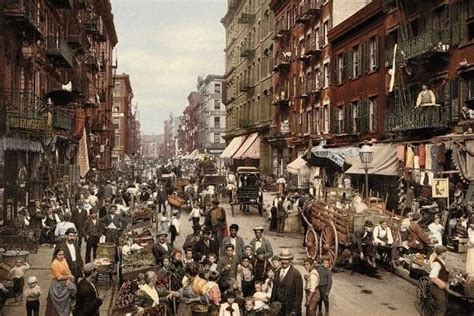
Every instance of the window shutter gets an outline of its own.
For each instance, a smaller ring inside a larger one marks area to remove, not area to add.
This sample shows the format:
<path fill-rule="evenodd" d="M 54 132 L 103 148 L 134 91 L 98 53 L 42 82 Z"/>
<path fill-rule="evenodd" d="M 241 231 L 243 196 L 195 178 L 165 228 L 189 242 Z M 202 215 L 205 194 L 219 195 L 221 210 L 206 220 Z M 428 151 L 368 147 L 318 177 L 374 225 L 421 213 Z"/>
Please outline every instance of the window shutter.
<path fill-rule="evenodd" d="M 358 103 L 358 118 L 359 123 L 358 130 L 361 134 L 366 134 L 368 131 L 368 101 L 365 99 Z"/>
<path fill-rule="evenodd" d="M 353 133 L 352 118 L 352 113 L 351 104 L 347 104 L 343 106 L 344 114 L 344 121 L 343 132 L 348 134 L 352 134 Z"/>
<path fill-rule="evenodd" d="M 365 74 L 366 73 L 368 72 L 369 67 L 368 48 L 368 42 L 363 42 L 361 45 L 361 53 L 360 51 L 361 57 L 361 63 L 360 68 L 361 66 L 361 72 Z"/>
<path fill-rule="evenodd" d="M 372 126 L 373 131 L 377 131 L 378 129 L 378 103 L 376 98 L 374 98 L 373 101 L 373 117 L 374 115 L 373 124 L 373 128 Z"/>
<path fill-rule="evenodd" d="M 459 79 L 457 78 L 455 79 L 450 81 L 450 113 L 451 111 L 450 116 L 451 121 L 457 121 L 460 119 L 459 98 Z"/>
<path fill-rule="evenodd" d="M 451 4 L 449 7 L 450 13 L 449 11 L 450 16 L 451 36 L 451 45 L 457 45 L 460 43 L 461 37 L 460 9 L 460 5 L 459 2 L 458 2 Z"/>
<path fill-rule="evenodd" d="M 334 68 L 333 65 L 335 63 L 329 62 L 328 65 L 328 81 L 327 85 L 330 86 L 331 84 L 331 79 L 332 77 L 335 78 L 335 75 L 332 74 L 334 70 L 332 69 Z"/>
<path fill-rule="evenodd" d="M 353 53 L 352 49 L 345 54 L 346 58 L 346 78 L 349 80 L 353 78 Z"/>
<path fill-rule="evenodd" d="M 378 35 L 377 35 L 374 40 L 374 59 L 375 57 L 374 64 L 374 70 L 378 69 L 379 65 L 379 50 L 380 44 L 379 46 L 380 39 Z"/>
<path fill-rule="evenodd" d="M 339 134 L 338 128 L 338 124 L 337 117 L 338 112 L 336 107 L 329 107 L 330 113 L 330 131 L 335 134 Z"/>

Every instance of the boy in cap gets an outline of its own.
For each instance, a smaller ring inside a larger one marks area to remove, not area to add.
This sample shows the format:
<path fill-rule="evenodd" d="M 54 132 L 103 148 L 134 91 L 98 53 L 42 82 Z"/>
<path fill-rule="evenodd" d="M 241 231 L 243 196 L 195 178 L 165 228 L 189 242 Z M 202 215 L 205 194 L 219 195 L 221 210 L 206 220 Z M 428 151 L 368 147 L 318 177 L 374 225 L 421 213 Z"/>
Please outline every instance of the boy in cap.
<path fill-rule="evenodd" d="M 34 275 L 27 278 L 27 287 L 23 290 L 23 295 L 26 300 L 26 304 L 27 316 L 39 316 L 40 303 L 41 289 L 37 283 L 37 279 Z"/>
<path fill-rule="evenodd" d="M 100 312 L 99 310 L 103 302 L 103 298 L 99 296 L 99 294 L 95 284 L 97 281 L 97 266 L 93 263 L 86 263 L 83 269 L 85 277 L 79 282 L 77 289 L 76 303 L 75 307 L 74 316 L 100 316 Z"/>

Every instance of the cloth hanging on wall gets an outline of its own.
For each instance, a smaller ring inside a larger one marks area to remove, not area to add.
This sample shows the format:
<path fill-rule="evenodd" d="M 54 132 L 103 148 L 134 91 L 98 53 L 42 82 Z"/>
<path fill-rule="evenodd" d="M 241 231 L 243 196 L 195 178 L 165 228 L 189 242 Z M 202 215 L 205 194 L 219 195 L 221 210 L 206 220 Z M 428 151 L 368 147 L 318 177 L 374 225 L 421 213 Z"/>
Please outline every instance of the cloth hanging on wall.
<path fill-rule="evenodd" d="M 424 146 L 423 144 L 419 146 L 418 151 L 419 159 L 419 163 L 420 167 L 425 167 L 426 161 L 426 151 L 425 144 Z"/>
<path fill-rule="evenodd" d="M 405 167 L 411 169 L 413 169 L 414 165 L 414 152 L 412 147 L 410 146 L 407 147 L 406 156 L 406 162 Z"/>
<path fill-rule="evenodd" d="M 432 144 L 428 144 L 425 146 L 426 152 L 426 158 L 425 169 L 431 170 L 432 168 L 432 157 L 431 152 L 432 148 Z"/>

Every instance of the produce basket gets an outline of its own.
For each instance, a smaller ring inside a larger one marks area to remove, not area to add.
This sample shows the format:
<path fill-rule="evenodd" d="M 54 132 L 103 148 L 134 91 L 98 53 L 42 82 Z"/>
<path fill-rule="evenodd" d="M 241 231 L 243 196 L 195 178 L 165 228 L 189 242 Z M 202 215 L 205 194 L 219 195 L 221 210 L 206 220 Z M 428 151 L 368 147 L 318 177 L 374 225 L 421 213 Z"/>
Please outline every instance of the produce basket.
<path fill-rule="evenodd" d="M 174 195 L 170 195 L 168 198 L 168 203 L 172 206 L 178 208 L 185 204 L 185 200 L 181 198 L 178 196 Z"/>

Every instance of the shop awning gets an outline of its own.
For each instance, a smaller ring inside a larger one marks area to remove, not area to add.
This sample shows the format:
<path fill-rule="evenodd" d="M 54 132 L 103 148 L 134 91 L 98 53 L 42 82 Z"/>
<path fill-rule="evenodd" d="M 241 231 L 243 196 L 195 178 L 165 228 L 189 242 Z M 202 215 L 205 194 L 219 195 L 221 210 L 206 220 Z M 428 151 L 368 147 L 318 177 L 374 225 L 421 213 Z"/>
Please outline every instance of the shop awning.
<path fill-rule="evenodd" d="M 39 142 L 18 138 L 17 138 L 4 137 L 0 139 L 0 143 L 2 146 L 3 150 L 22 151 L 39 152 L 43 152 L 43 147 L 41 143 Z"/>
<path fill-rule="evenodd" d="M 260 157 L 260 141 L 259 134 L 257 133 L 253 133 L 248 137 L 239 149 L 233 156 L 232 158 L 235 159 L 259 159 Z"/>
<path fill-rule="evenodd" d="M 311 149 L 312 155 L 317 158 L 324 159 L 328 159 L 334 163 L 338 166 L 342 168 L 347 157 L 351 157 L 356 156 L 358 157 L 359 153 L 359 148 L 355 147 L 346 147 L 328 148 L 324 148 L 326 142 L 322 141 L 319 145 L 315 146 Z"/>
<path fill-rule="evenodd" d="M 310 169 L 306 162 L 302 157 L 299 157 L 286 166 L 288 172 L 292 174 L 303 175 L 309 175 L 310 173 Z"/>
<path fill-rule="evenodd" d="M 234 155 L 244 142 L 246 138 L 245 134 L 241 136 L 238 136 L 233 138 L 232 140 L 222 153 L 220 156 L 220 158 L 229 159 Z"/>
<path fill-rule="evenodd" d="M 396 156 L 396 144 L 373 144 L 373 159 L 372 163 L 368 165 L 369 168 L 368 173 L 373 175 L 392 176 L 399 176 L 398 160 Z M 353 165 L 344 173 L 349 174 L 365 174 L 364 167 L 360 159 L 350 159 L 345 161 Z"/>

